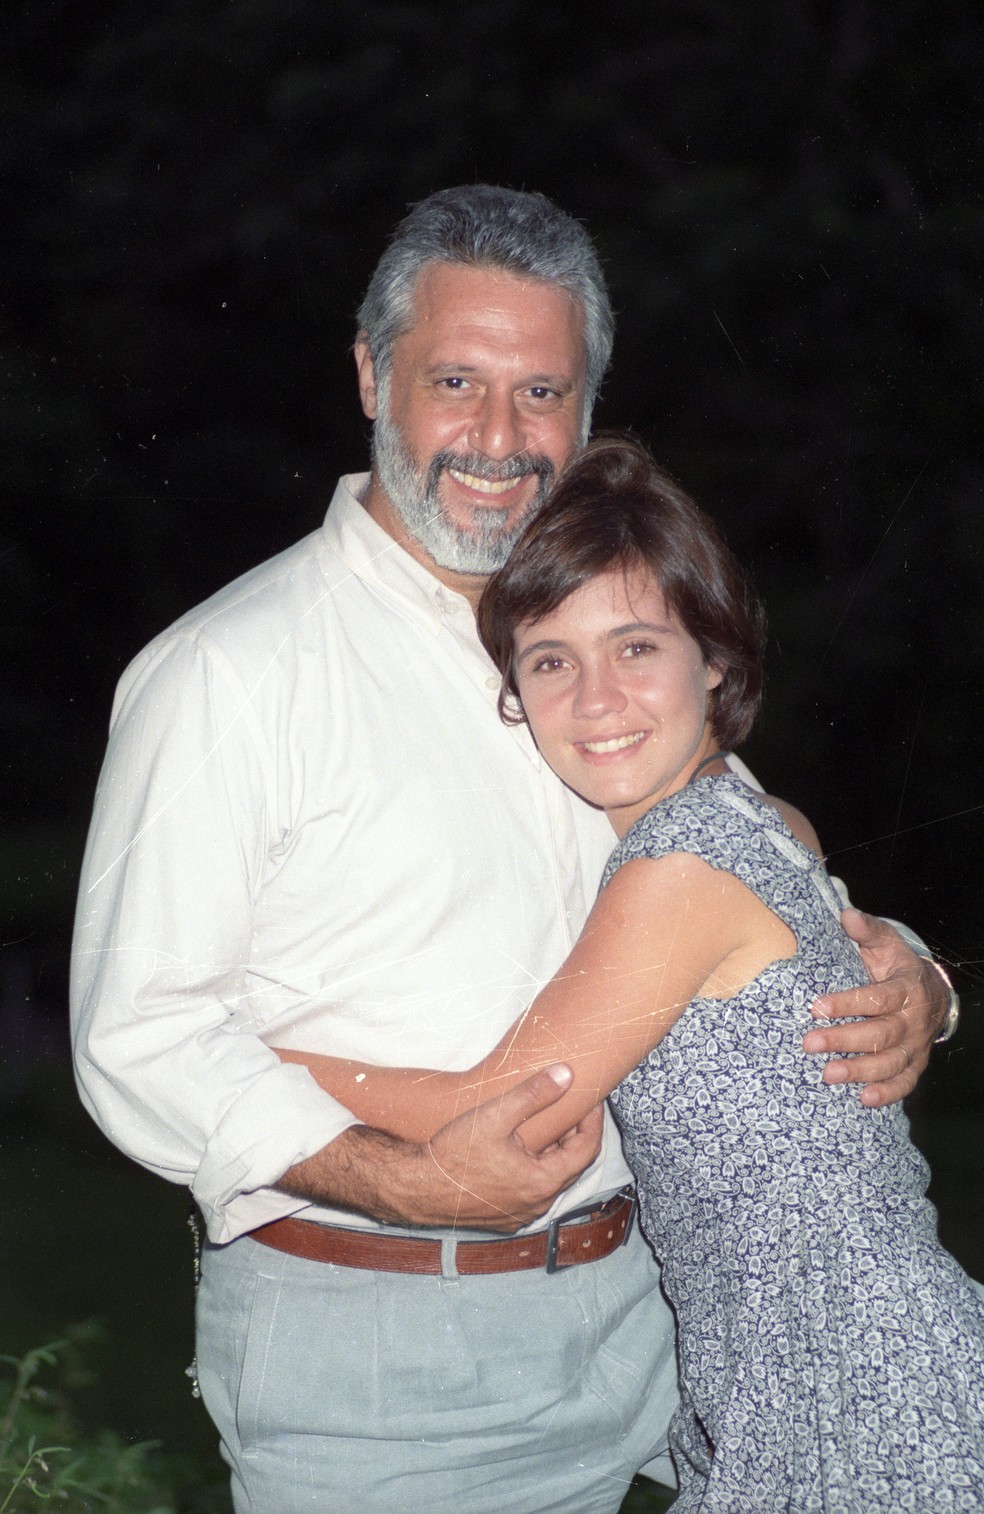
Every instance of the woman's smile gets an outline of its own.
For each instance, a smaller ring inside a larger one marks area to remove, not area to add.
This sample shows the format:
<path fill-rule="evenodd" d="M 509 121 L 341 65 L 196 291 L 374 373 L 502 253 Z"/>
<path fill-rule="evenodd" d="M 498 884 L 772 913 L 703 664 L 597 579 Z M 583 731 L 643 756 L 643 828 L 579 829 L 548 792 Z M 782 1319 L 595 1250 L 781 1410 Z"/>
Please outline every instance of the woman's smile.
<path fill-rule="evenodd" d="M 605 755 L 621 751 L 639 744 L 647 739 L 650 731 L 638 731 L 631 734 L 622 735 L 588 741 L 581 741 L 573 743 L 582 751 L 591 755 Z"/>

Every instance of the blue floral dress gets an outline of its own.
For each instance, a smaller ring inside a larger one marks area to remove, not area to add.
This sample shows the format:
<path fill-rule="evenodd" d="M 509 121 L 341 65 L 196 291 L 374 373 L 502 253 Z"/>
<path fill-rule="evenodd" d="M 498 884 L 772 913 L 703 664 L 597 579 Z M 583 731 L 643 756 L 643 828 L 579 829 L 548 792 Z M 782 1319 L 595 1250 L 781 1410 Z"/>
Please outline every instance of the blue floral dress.
<path fill-rule="evenodd" d="M 792 930 L 799 948 L 794 956 L 771 965 L 733 998 L 693 1000 L 659 1046 L 615 1089 L 611 1100 L 638 1183 L 642 1224 L 663 1267 L 664 1287 L 678 1314 L 681 1395 L 670 1433 L 681 1489 L 673 1514 L 765 1514 L 778 1510 L 850 1514 L 984 1510 L 984 1301 L 936 1237 L 936 1213 L 925 1197 L 929 1169 L 910 1141 L 901 1106 L 872 1110 L 861 1105 L 855 1085 L 824 1086 L 821 1059 L 804 1055 L 801 1043 L 816 996 L 866 982 L 859 954 L 839 925 L 840 904 L 820 861 L 796 840 L 773 808 L 730 775 L 700 779 L 642 816 L 615 849 L 604 880 L 630 859 L 686 851 L 739 878 Z"/>

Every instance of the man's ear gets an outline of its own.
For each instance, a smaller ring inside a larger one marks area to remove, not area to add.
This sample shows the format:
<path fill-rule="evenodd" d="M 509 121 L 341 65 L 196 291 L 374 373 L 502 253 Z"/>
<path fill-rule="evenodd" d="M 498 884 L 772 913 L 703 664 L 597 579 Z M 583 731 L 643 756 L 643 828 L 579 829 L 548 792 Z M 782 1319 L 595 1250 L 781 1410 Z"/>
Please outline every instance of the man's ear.
<path fill-rule="evenodd" d="M 357 370 L 361 403 L 365 415 L 372 420 L 376 420 L 377 410 L 377 397 L 374 365 L 366 332 L 360 331 L 354 345 L 354 354 Z"/>

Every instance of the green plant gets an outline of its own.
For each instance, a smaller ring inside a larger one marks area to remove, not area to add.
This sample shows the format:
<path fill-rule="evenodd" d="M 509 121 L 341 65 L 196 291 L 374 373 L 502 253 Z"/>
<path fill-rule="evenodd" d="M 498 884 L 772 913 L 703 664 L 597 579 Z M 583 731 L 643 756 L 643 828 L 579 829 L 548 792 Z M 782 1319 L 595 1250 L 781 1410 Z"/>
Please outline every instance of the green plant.
<path fill-rule="evenodd" d="M 218 1483 L 211 1486 L 189 1459 L 166 1454 L 155 1440 L 130 1444 L 111 1429 L 85 1429 L 73 1409 L 72 1396 L 90 1379 L 81 1363 L 84 1352 L 98 1333 L 98 1327 L 83 1325 L 68 1333 L 65 1338 L 32 1350 L 20 1357 L 0 1356 L 0 1514 L 27 1514 L 48 1504 L 69 1514 L 215 1514 L 225 1507 Z"/>

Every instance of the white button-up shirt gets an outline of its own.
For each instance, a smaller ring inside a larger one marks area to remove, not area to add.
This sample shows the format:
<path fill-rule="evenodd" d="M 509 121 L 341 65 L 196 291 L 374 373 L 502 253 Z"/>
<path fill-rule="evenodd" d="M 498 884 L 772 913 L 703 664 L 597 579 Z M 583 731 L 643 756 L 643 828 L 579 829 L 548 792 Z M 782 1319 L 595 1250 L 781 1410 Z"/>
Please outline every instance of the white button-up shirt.
<path fill-rule="evenodd" d="M 372 1223 L 304 1204 L 272 1187 L 290 1165 L 315 1153 L 356 1121 L 300 1067 L 283 1065 L 270 1048 L 282 1046 L 388 1064 L 467 1069 L 490 1050 L 564 958 L 583 922 L 614 837 L 606 818 L 570 795 L 541 760 L 525 727 L 504 727 L 496 712 L 499 679 L 478 640 L 471 608 L 395 544 L 357 503 L 363 475 L 341 481 L 322 529 L 213 597 L 151 643 L 120 680 L 83 871 L 73 966 L 73 1018 L 76 1064 L 83 1100 L 110 1139 L 147 1167 L 172 1181 L 190 1184 L 215 1241 L 224 1241 L 288 1212 L 345 1224 Z M 568 1210 L 627 1181 L 617 1136 L 608 1121 L 602 1157 L 554 1207 Z"/>

